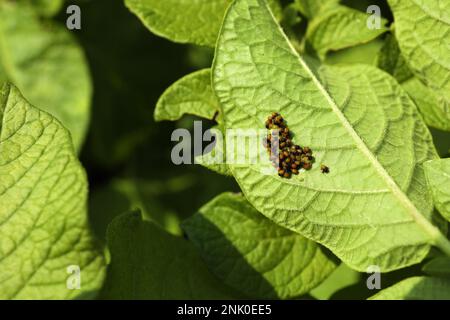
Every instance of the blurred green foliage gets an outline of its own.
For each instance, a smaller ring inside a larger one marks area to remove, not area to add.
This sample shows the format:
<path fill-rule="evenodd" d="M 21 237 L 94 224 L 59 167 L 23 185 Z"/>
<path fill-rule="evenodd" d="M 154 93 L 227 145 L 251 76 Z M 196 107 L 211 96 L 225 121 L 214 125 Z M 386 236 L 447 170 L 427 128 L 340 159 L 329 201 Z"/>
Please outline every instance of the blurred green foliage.
<path fill-rule="evenodd" d="M 77 1 L 82 13 L 82 29 L 74 32 L 85 51 L 92 75 L 94 91 L 92 102 L 91 121 L 86 142 L 81 154 L 81 160 L 88 173 L 90 185 L 90 217 L 94 230 L 103 239 L 108 224 L 115 216 L 129 209 L 141 209 L 145 218 L 153 220 L 173 233 L 181 234 L 177 221 L 194 213 L 199 207 L 222 191 L 238 189 L 233 179 L 219 176 L 200 166 L 174 166 L 170 158 L 170 151 L 175 143 L 171 141 L 171 132 L 178 127 L 191 127 L 195 117 L 185 117 L 177 123 L 167 122 L 155 123 L 153 119 L 154 108 L 161 93 L 172 83 L 189 72 L 209 66 L 212 60 L 212 50 L 196 46 L 175 44 L 150 33 L 145 27 L 125 6 L 121 1 L 97 0 L 93 1 Z M 62 11 L 57 18 L 63 23 L 68 16 Z"/>

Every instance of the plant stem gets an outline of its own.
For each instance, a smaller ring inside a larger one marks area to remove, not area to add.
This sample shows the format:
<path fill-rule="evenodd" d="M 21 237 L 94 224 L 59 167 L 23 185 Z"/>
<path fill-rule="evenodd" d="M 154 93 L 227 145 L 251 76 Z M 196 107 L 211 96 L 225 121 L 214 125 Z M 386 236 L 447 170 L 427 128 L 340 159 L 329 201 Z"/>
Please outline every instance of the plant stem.
<path fill-rule="evenodd" d="M 435 239 L 435 246 L 437 247 L 444 253 L 448 256 L 450 256 L 450 242 L 440 231 L 439 233 Z"/>

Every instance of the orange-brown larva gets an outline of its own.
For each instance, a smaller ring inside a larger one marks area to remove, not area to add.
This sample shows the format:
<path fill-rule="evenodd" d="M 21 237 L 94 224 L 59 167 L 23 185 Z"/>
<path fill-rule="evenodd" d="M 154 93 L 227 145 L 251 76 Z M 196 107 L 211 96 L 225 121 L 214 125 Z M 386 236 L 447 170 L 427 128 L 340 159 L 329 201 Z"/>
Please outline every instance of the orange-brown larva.
<path fill-rule="evenodd" d="M 312 168 L 313 157 L 312 156 L 312 150 L 308 147 L 303 147 L 296 145 L 292 142 L 290 130 L 281 115 L 274 111 L 267 119 L 265 122 L 265 128 L 271 131 L 263 142 L 270 155 L 271 162 L 277 170 L 280 177 L 286 178 L 290 178 L 292 174 L 299 175 L 299 169 L 303 168 L 303 169 L 308 170 Z M 278 129 L 279 141 L 272 141 L 273 136 L 272 131 Z M 274 153 L 278 153 L 278 161 L 277 163 L 277 156 L 274 156 Z"/>

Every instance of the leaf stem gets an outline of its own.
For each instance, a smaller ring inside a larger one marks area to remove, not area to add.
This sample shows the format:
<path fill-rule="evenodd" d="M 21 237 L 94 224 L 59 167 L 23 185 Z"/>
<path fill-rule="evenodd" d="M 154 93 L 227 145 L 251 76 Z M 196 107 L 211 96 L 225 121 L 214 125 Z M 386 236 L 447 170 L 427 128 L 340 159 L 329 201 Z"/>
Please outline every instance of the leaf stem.
<path fill-rule="evenodd" d="M 435 240 L 434 245 L 440 249 L 445 255 L 450 256 L 450 242 L 438 229 L 438 232 L 435 238 Z"/>

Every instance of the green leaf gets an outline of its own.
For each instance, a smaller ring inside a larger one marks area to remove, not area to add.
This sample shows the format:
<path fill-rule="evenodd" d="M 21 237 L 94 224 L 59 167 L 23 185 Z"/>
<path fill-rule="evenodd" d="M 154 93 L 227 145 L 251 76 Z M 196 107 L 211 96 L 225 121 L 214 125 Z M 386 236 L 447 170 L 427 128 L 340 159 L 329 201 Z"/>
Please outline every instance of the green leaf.
<path fill-rule="evenodd" d="M 370 298 L 372 300 L 450 300 L 450 279 L 426 277 L 410 277 L 392 286 L 381 291 Z"/>
<path fill-rule="evenodd" d="M 14 86 L 5 85 L 0 93 L 0 204 L 0 299 L 60 299 L 73 298 L 80 294 L 98 289 L 103 279 L 104 260 L 88 228 L 86 207 L 87 193 L 86 175 L 74 152 L 69 133 L 54 117 L 30 105 Z M 69 280 L 68 266 L 79 266 L 81 271 L 81 290 L 68 289 L 65 282 Z"/>
<path fill-rule="evenodd" d="M 125 0 L 125 4 L 133 13 L 139 17 L 146 27 L 156 34 L 176 42 L 185 43 L 191 43 L 214 47 L 224 13 L 231 0 L 201 0 L 197 1 L 185 0 Z"/>
<path fill-rule="evenodd" d="M 328 7 L 312 20 L 308 26 L 306 37 L 311 46 L 315 49 L 322 60 L 325 58 L 327 52 L 334 51 L 366 43 L 374 39 L 387 30 L 384 26 L 388 20 L 381 19 L 382 28 L 378 29 L 370 29 L 366 26 L 369 15 L 353 9 L 343 6 L 337 5 Z"/>
<path fill-rule="evenodd" d="M 417 78 L 414 77 L 402 83 L 402 86 L 416 104 L 425 122 L 430 126 L 445 131 L 450 131 L 450 105 L 439 97 L 432 89 L 426 86 Z"/>
<path fill-rule="evenodd" d="M 267 3 L 274 15 L 277 20 L 277 21 L 281 21 L 283 17 L 283 9 L 281 3 L 284 0 L 266 0 Z"/>
<path fill-rule="evenodd" d="M 450 131 L 450 107 L 448 103 L 442 99 L 431 89 L 421 82 L 418 78 L 413 75 L 401 53 L 395 38 L 390 35 L 385 41 L 385 43 L 377 58 L 378 67 L 386 71 L 395 77 L 413 100 L 418 108 L 424 119 L 428 125 L 441 130 Z"/>
<path fill-rule="evenodd" d="M 168 120 L 173 121 L 180 119 L 184 115 L 189 114 L 208 119 L 213 119 L 217 121 L 219 125 L 211 129 L 213 134 L 222 134 L 221 127 L 222 117 L 220 113 L 220 106 L 211 86 L 211 73 L 210 69 L 204 69 L 185 76 L 176 82 L 166 90 L 160 98 L 154 112 L 154 117 L 156 121 Z M 225 163 L 225 142 L 223 138 L 222 140 L 216 140 L 216 145 L 210 152 L 196 157 L 195 162 L 204 166 L 220 174 L 231 175 Z M 218 152 L 220 152 L 220 158 L 224 161 L 216 161 Z"/>
<path fill-rule="evenodd" d="M 425 264 L 422 269 L 424 273 L 425 273 L 432 276 L 443 277 L 450 277 L 450 258 L 446 257 L 438 257 L 434 259 Z"/>
<path fill-rule="evenodd" d="M 50 113 L 60 120 L 70 131 L 76 148 L 80 149 L 88 126 L 91 91 L 91 82 L 85 58 L 81 49 L 70 32 L 63 27 L 50 22 L 42 23 L 30 6 L 2 1 L 0 5 L 0 63 L 6 77 L 19 88 L 31 104 Z"/>
<path fill-rule="evenodd" d="M 160 98 L 154 112 L 154 117 L 156 121 L 168 120 L 173 121 L 180 119 L 183 115 L 188 114 L 194 115 L 211 120 L 220 109 L 219 104 L 215 96 L 211 86 L 211 74 L 210 69 L 204 69 L 185 76 L 176 82 L 166 90 Z"/>
<path fill-rule="evenodd" d="M 142 22 L 147 28 L 157 35 L 179 43 L 193 43 L 199 45 L 214 47 L 226 9 L 233 0 L 198 0 L 194 1 L 190 0 L 125 0 L 126 5 Z M 278 0 L 269 0 L 271 7 L 275 10 L 277 17 L 281 17 L 281 9 Z"/>
<path fill-rule="evenodd" d="M 340 50 L 335 52 L 331 52 L 326 56 L 325 61 L 326 64 L 357 63 L 361 63 L 365 64 L 374 65 L 378 54 L 380 50 L 384 43 L 381 39 L 377 38 L 369 42 Z"/>
<path fill-rule="evenodd" d="M 301 13 L 306 17 L 310 19 L 318 15 L 322 8 L 329 6 L 337 5 L 338 4 L 340 0 L 295 0 L 294 4 Z"/>
<path fill-rule="evenodd" d="M 450 104 L 450 56 L 448 53 L 448 42 L 442 39 L 449 39 L 450 29 L 450 2 L 446 1 L 410 0 L 411 1 L 391 0 L 387 0 L 394 14 L 395 26 L 395 34 L 402 53 L 414 74 L 429 87 L 435 90 L 447 106 Z"/>
<path fill-rule="evenodd" d="M 227 289 L 209 272 L 192 245 L 183 239 L 169 234 L 150 222 L 143 221 L 139 212 L 134 212 L 121 215 L 112 221 L 107 232 L 107 240 L 111 253 L 111 263 L 108 269 L 107 278 L 101 296 L 105 299 L 222 299 L 231 298 Z"/>
<path fill-rule="evenodd" d="M 293 133 L 295 143 L 312 148 L 315 161 L 312 169 L 287 179 L 263 172 L 266 163 L 250 164 L 229 164 L 230 169 L 250 203 L 258 210 L 277 223 L 329 248 L 350 267 L 364 272 L 369 265 L 376 264 L 385 272 L 420 262 L 426 256 L 431 244 L 436 244 L 450 256 L 450 244 L 438 228 L 431 223 L 433 204 L 427 190 L 422 163 L 437 157 L 430 134 L 412 102 L 394 79 L 376 68 L 366 65 L 358 65 L 347 67 L 322 67 L 319 71 L 323 80 L 319 79 L 292 47 L 262 0 L 238 0 L 229 9 L 219 38 L 213 70 L 213 86 L 222 107 L 226 129 L 264 129 L 265 120 L 274 111 L 281 112 Z M 330 174 L 321 174 L 320 163 L 326 164 L 330 169 Z"/>
<path fill-rule="evenodd" d="M 204 151 L 204 154 L 195 157 L 195 162 L 217 173 L 224 175 L 230 176 L 232 175 L 226 163 L 226 143 L 224 135 L 223 124 L 221 123 L 211 129 L 211 133 L 215 136 L 215 143 L 212 149 L 208 152 Z"/>
<path fill-rule="evenodd" d="M 317 287 L 313 289 L 310 293 L 314 298 L 324 300 L 330 299 L 331 296 L 340 290 L 355 284 L 359 282 L 361 277 L 360 273 L 357 272 L 351 269 L 347 266 L 345 264 L 341 263 L 326 280 Z"/>
<path fill-rule="evenodd" d="M 203 258 L 211 270 L 227 284 L 251 297 L 255 297 L 260 299 L 291 298 L 299 296 L 308 292 L 322 282 L 335 268 L 335 262 L 329 259 L 317 244 L 293 232 L 276 225 L 258 212 L 240 195 L 229 193 L 223 193 L 201 208 L 199 212 L 183 223 L 183 228 L 187 233 L 189 238 L 198 247 Z"/>
<path fill-rule="evenodd" d="M 445 159 L 438 159 L 426 162 L 424 165 L 428 185 L 430 190 L 436 207 L 442 215 L 448 221 L 450 221 L 450 158 Z"/>
<path fill-rule="evenodd" d="M 63 0 L 19 0 L 19 1 L 24 3 L 33 5 L 36 11 L 41 15 L 46 17 L 50 17 L 58 13 L 61 9 L 64 3 Z"/>
<path fill-rule="evenodd" d="M 384 70 L 389 73 L 393 76 L 401 83 L 409 79 L 414 76 L 410 70 L 406 62 L 401 53 L 394 35 L 388 34 L 380 51 L 377 57 L 377 65 L 380 69 Z"/>

